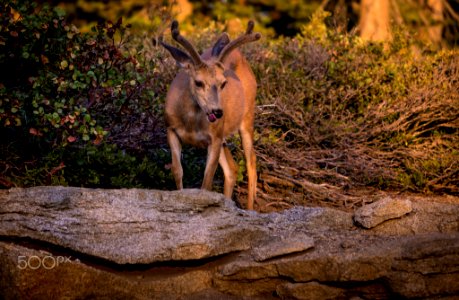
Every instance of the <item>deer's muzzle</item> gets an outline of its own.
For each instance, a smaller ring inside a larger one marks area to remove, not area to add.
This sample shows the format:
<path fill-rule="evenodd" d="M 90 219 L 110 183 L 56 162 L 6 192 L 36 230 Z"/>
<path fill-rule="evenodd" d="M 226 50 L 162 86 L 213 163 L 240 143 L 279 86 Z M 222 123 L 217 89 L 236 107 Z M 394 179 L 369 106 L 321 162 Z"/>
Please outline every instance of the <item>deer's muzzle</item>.
<path fill-rule="evenodd" d="M 214 122 L 218 119 L 220 119 L 223 115 L 223 111 L 220 109 L 214 109 L 216 110 L 212 110 L 212 112 L 208 114 L 208 119 L 210 122 Z"/>

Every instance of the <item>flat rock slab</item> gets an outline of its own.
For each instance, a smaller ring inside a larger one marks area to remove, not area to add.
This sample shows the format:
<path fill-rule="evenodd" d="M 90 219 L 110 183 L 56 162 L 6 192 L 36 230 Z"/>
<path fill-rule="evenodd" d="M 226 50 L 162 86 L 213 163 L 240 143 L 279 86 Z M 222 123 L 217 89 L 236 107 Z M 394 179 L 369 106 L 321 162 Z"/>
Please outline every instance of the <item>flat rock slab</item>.
<path fill-rule="evenodd" d="M 412 210 L 412 204 L 410 200 L 404 199 L 395 199 L 387 197 L 378 201 L 362 207 L 358 209 L 355 213 L 354 218 L 355 222 L 363 227 L 367 228 L 371 228 L 375 227 L 384 222 L 391 219 L 399 218 L 411 212 Z"/>
<path fill-rule="evenodd" d="M 294 253 L 302 252 L 309 249 L 314 247 L 314 239 L 304 234 L 292 233 L 294 234 L 286 234 L 285 236 L 281 236 L 271 237 L 269 241 L 263 243 L 259 246 L 254 247 L 252 251 L 252 255 L 255 261 L 259 262 L 274 258 Z"/>
<path fill-rule="evenodd" d="M 26 237 L 62 246 L 89 255 L 105 259 L 120 264 L 146 264 L 161 261 L 202 259 L 227 253 L 250 249 L 252 241 L 263 235 L 261 230 L 245 225 L 245 219 L 250 219 L 250 213 L 236 209 L 232 203 L 222 195 L 198 190 L 190 190 L 185 193 L 132 189 L 128 190 L 112 190 L 52 187 L 38 187 L 27 189 L 14 189 L 0 192 L 0 235 L 9 236 Z"/>
<path fill-rule="evenodd" d="M 277 236 L 294 232 L 299 234 L 312 228 L 320 227 L 326 230 L 353 227 L 352 216 L 348 213 L 325 208 L 311 208 L 297 207 L 287 212 L 262 215 L 255 212 L 238 209 L 232 201 L 219 194 L 201 190 L 166 191 L 131 189 L 108 190 L 65 187 L 35 187 L 26 189 L 13 189 L 0 191 L 0 236 L 28 238 L 49 243 L 119 264 L 148 264 L 164 261 L 177 261 L 196 260 L 251 249 L 253 245 L 271 235 Z M 297 241 L 284 242 L 283 246 L 258 255 L 260 260 L 282 255 L 308 248 L 311 240 Z"/>

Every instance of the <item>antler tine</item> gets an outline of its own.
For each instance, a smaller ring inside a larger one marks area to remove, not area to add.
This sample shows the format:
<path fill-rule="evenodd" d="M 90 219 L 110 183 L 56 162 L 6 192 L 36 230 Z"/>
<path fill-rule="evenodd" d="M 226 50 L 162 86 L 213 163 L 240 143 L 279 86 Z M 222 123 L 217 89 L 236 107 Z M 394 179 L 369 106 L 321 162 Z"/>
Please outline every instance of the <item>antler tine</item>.
<path fill-rule="evenodd" d="M 246 32 L 246 34 L 251 34 L 254 28 L 254 22 L 253 20 L 249 20 Z"/>
<path fill-rule="evenodd" d="M 161 45 L 165 44 L 164 41 L 163 33 L 162 35 L 161 33 L 157 39 L 153 38 L 152 40 L 154 45 L 155 44 L 161 44 Z"/>
<path fill-rule="evenodd" d="M 261 38 L 261 34 L 259 33 L 253 33 L 254 25 L 254 23 L 251 19 L 248 23 L 247 29 L 245 33 L 229 43 L 226 46 L 221 52 L 218 58 L 219 61 L 223 61 L 233 50 L 242 45 L 251 42 L 255 41 Z"/>
<path fill-rule="evenodd" d="M 164 38 L 162 33 L 158 38 L 159 39 L 155 40 L 153 38 L 153 41 L 158 43 L 164 47 L 168 49 L 174 48 L 173 46 L 165 42 L 164 43 Z"/>
<path fill-rule="evenodd" d="M 193 61 L 196 66 L 199 66 L 204 64 L 200 57 L 200 56 L 191 43 L 182 36 L 179 31 L 178 26 L 179 25 L 178 21 L 174 20 L 171 25 L 171 27 L 172 37 L 181 45 L 185 48 L 191 57 Z"/>

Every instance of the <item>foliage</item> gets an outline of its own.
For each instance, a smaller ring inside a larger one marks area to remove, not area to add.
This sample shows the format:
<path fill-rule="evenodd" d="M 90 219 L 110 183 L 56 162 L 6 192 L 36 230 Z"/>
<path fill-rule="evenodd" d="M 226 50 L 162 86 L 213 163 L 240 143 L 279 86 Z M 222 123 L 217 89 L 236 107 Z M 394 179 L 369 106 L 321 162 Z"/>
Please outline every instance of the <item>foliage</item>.
<path fill-rule="evenodd" d="M 111 1 L 91 1 L 82 0 L 78 1 L 52 1 L 55 5 L 57 4 L 67 12 L 69 19 L 83 31 L 89 31 L 91 27 L 101 21 L 116 20 L 123 17 L 127 23 L 132 24 L 134 30 L 144 30 L 155 29 L 161 26 L 161 14 L 157 12 L 166 8 L 169 1 L 157 0 L 137 0 L 123 1 L 119 0 Z M 157 13 L 152 14 L 153 9 Z"/>
<path fill-rule="evenodd" d="M 313 13 L 320 5 L 320 1 L 294 1 L 272 0 L 261 0 L 239 1 L 232 0 L 223 2 L 217 1 L 213 2 L 203 1 L 193 1 L 195 17 L 193 21 L 199 24 L 204 22 L 208 23 L 211 20 L 218 20 L 224 22 L 239 18 L 246 20 L 251 19 L 256 19 L 257 23 L 263 24 L 264 27 L 271 28 L 270 32 L 276 35 L 291 36 L 299 32 L 302 25 L 307 22 Z"/>
<path fill-rule="evenodd" d="M 45 176 L 29 173 L 29 168 L 40 169 L 42 174 L 51 173 L 56 176 L 63 175 L 65 165 L 71 166 L 75 159 L 84 154 L 88 157 L 87 163 L 78 164 L 83 167 L 92 164 L 91 159 L 121 158 L 114 149 L 103 145 L 99 150 L 87 151 L 92 147 L 111 141 L 124 131 L 128 125 L 133 127 L 132 118 L 138 117 L 139 121 L 144 120 L 142 116 L 158 108 L 158 89 L 164 89 L 164 85 L 154 85 L 156 74 L 146 74 L 144 67 L 134 56 L 124 49 L 125 28 L 120 20 L 115 23 L 102 23 L 93 28 L 91 33 L 81 34 L 75 26 L 67 23 L 61 10 L 51 10 L 47 6 L 39 7 L 34 3 L 11 2 L 2 7 L 0 41 L 0 67 L 11 72 L 2 72 L 0 95 L 0 118 L 2 134 L 6 138 L 2 140 L 2 164 L 8 176 L 3 179 L 5 185 L 17 184 L 24 185 L 49 183 Z M 67 178 L 59 183 L 92 184 L 99 182 L 97 178 L 75 181 Z M 126 184 L 118 181 L 105 184 L 118 186 Z M 128 184 L 136 184 L 133 178 Z M 155 118 L 153 126 L 159 122 Z M 29 177 L 36 177 L 31 182 Z"/>
<path fill-rule="evenodd" d="M 312 21 L 296 39 L 282 39 L 267 45 L 254 45 L 249 60 L 257 63 L 253 65 L 260 81 L 258 96 L 263 117 L 256 120 L 262 143 L 256 145 L 262 165 L 269 175 L 265 183 L 306 191 L 310 198 L 317 198 L 321 200 L 344 201 L 348 199 L 341 194 L 352 187 L 371 186 L 382 188 L 458 193 L 459 151 L 459 95 L 457 88 L 459 73 L 457 51 L 425 52 L 413 51 L 413 42 L 398 33 L 390 45 L 366 43 L 355 36 L 342 34 L 323 27 L 327 15 L 319 11 Z"/>

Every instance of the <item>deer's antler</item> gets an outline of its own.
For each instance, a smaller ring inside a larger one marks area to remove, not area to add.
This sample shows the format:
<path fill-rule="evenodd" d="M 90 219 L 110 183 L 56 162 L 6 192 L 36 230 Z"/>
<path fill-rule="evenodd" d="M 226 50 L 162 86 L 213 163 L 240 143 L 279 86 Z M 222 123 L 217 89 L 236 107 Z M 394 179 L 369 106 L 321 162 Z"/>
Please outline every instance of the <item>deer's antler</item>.
<path fill-rule="evenodd" d="M 191 57 L 195 66 L 200 66 L 204 65 L 204 62 L 202 61 L 200 56 L 191 43 L 182 36 L 179 31 L 178 26 L 179 25 L 178 21 L 174 20 L 171 25 L 171 30 L 172 36 L 181 46 L 185 48 L 185 49 Z"/>
<path fill-rule="evenodd" d="M 223 62 L 228 55 L 235 49 L 244 44 L 255 41 L 261 38 L 261 34 L 259 33 L 253 33 L 254 25 L 254 23 L 251 19 L 248 23 L 247 29 L 245 33 L 229 43 L 225 47 L 221 52 L 218 57 L 219 61 Z"/>

